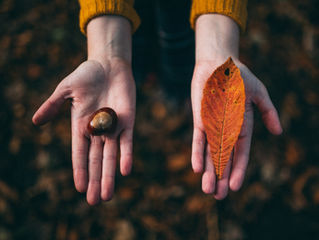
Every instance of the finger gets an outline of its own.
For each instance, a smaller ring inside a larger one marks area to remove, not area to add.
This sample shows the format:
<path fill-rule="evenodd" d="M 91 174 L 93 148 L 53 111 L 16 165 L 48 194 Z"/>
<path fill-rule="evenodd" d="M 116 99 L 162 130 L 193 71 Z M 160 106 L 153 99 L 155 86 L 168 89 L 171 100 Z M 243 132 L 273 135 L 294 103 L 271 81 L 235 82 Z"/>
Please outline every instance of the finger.
<path fill-rule="evenodd" d="M 248 165 L 250 148 L 253 129 L 253 110 L 251 109 L 245 112 L 245 114 L 244 121 L 242 127 L 241 132 L 236 143 L 234 153 L 232 169 L 230 179 L 229 186 L 232 191 L 238 191 L 242 185 L 244 179 L 247 166 Z"/>
<path fill-rule="evenodd" d="M 121 135 L 120 138 L 120 170 L 122 175 L 124 176 L 128 175 L 131 171 L 133 158 L 133 130 L 124 130 Z"/>
<path fill-rule="evenodd" d="M 102 181 L 101 196 L 102 200 L 107 201 L 111 199 L 114 191 L 114 182 L 116 166 L 117 144 L 117 143 L 116 139 L 112 139 L 108 138 L 105 141 L 103 155 L 103 164 L 102 177 Z"/>
<path fill-rule="evenodd" d="M 101 137 L 95 136 L 94 135 L 91 139 L 91 143 L 89 153 L 89 182 L 87 194 L 87 200 L 90 205 L 92 205 L 96 204 L 100 201 L 101 183 L 102 162 L 103 152 L 103 143 Z"/>
<path fill-rule="evenodd" d="M 228 194 L 229 182 L 230 169 L 231 169 L 232 156 L 231 155 L 230 159 L 227 164 L 224 170 L 224 172 L 222 178 L 223 179 L 217 180 L 217 182 L 214 197 L 216 198 L 214 199 L 220 200 L 224 199 L 227 195 Z"/>
<path fill-rule="evenodd" d="M 205 172 L 203 173 L 202 180 L 202 188 L 203 192 L 207 194 L 211 194 L 214 193 L 215 190 L 216 178 L 215 170 L 212 159 L 211 158 L 210 152 L 208 144 L 207 144 L 205 156 Z"/>
<path fill-rule="evenodd" d="M 191 159 L 193 171 L 196 173 L 199 173 L 203 171 L 204 159 L 204 154 L 206 139 L 205 137 L 205 133 L 198 128 L 195 127 L 194 130 L 193 134 L 192 151 L 192 157 Z"/>
<path fill-rule="evenodd" d="M 278 135 L 282 133 L 282 129 L 277 111 L 274 106 L 270 98 L 267 90 L 263 84 L 258 80 L 257 92 L 253 98 L 253 102 L 255 103 L 262 115 L 262 118 L 265 125 L 269 131 L 273 134 Z"/>
<path fill-rule="evenodd" d="M 88 140 L 79 130 L 76 123 L 72 123 L 72 155 L 73 175 L 74 179 L 75 187 L 79 192 L 83 192 L 87 191 L 88 181 L 87 171 L 88 153 L 88 148 L 89 144 Z"/>
<path fill-rule="evenodd" d="M 32 119 L 33 123 L 36 125 L 41 125 L 46 123 L 56 116 L 58 114 L 59 110 L 67 98 L 68 98 L 69 92 L 65 86 L 61 82 L 57 87 L 53 93 L 41 106 L 34 115 Z"/>

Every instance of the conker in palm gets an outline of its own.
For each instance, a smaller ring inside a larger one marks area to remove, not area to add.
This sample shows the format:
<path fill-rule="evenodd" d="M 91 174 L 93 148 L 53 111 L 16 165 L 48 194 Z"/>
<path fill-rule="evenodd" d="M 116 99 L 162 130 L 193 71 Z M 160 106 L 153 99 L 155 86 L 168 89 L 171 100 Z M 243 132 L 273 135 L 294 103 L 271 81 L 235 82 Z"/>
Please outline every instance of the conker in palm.
<path fill-rule="evenodd" d="M 100 109 L 93 113 L 90 119 L 87 127 L 90 134 L 95 135 L 110 134 L 115 132 L 118 119 L 117 115 L 113 109 L 106 107 Z"/>

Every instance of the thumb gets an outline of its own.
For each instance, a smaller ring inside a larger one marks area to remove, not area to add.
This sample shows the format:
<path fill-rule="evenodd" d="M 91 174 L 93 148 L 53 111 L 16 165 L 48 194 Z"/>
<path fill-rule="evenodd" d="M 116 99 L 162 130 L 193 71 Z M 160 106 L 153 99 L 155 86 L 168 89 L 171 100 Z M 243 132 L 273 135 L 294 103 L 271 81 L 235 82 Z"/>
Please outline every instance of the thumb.
<path fill-rule="evenodd" d="M 253 96 L 253 101 L 257 106 L 262 115 L 262 118 L 264 123 L 269 131 L 273 134 L 277 135 L 281 134 L 283 130 L 282 129 L 277 111 L 274 106 L 270 98 L 267 90 L 265 86 L 258 80 L 258 84 L 256 93 L 254 97 Z"/>
<path fill-rule="evenodd" d="M 35 125 L 42 125 L 46 123 L 52 119 L 58 114 L 59 110 L 63 104 L 70 94 L 70 92 L 65 86 L 64 82 L 62 81 L 57 87 L 53 93 L 41 106 L 36 112 L 33 117 L 32 120 Z"/>

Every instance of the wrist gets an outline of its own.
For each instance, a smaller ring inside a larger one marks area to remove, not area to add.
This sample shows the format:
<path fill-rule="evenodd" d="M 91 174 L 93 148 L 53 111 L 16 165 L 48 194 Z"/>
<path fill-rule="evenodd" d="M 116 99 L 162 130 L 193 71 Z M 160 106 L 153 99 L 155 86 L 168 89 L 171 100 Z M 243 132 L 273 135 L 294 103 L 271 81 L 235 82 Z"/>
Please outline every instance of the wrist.
<path fill-rule="evenodd" d="M 104 15 L 99 17 L 92 19 L 87 26 L 88 57 L 88 60 L 96 60 L 102 63 L 117 61 L 124 62 L 130 65 L 132 56 L 132 46 L 131 25 L 129 21 L 125 18 L 121 16 L 108 15 Z"/>
<path fill-rule="evenodd" d="M 203 62 L 209 62 L 213 61 L 221 64 L 230 56 L 235 59 L 238 59 L 239 51 L 239 28 L 237 24 L 234 20 L 229 17 L 223 15 L 217 14 L 205 14 L 198 17 L 196 21 L 195 29 L 196 41 L 196 63 Z"/>

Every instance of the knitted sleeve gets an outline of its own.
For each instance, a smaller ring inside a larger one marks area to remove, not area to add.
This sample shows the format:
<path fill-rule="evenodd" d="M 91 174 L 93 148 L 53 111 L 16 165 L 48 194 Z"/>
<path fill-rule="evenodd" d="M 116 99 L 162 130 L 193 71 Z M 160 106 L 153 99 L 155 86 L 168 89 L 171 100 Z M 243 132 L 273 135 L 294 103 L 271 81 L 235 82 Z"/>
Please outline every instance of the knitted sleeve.
<path fill-rule="evenodd" d="M 134 8 L 133 9 L 134 0 L 79 0 L 80 6 L 80 17 L 79 15 L 80 21 L 79 21 L 81 32 L 86 35 L 86 27 L 89 21 L 95 17 L 102 15 L 112 14 L 113 15 L 119 15 L 127 18 L 131 22 L 132 26 L 132 32 L 134 33 L 140 24 L 140 19 L 136 12 Z"/>
<path fill-rule="evenodd" d="M 247 0 L 193 0 L 192 5 L 190 19 L 190 23 L 192 28 L 194 29 L 195 27 L 195 22 L 197 18 L 198 17 L 203 14 L 210 13 L 217 13 L 225 15 L 230 17 L 237 22 L 240 27 L 242 31 L 245 31 L 247 16 Z"/>

